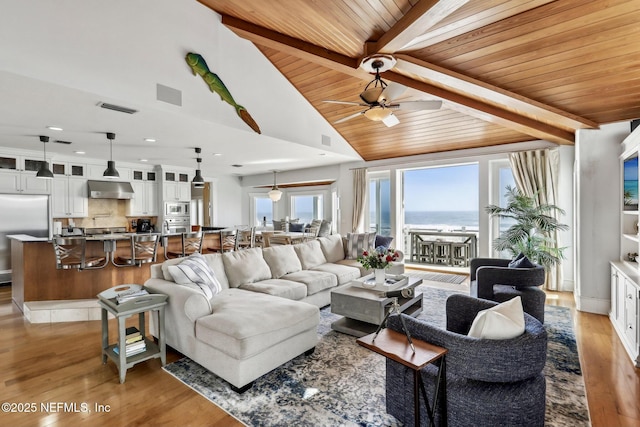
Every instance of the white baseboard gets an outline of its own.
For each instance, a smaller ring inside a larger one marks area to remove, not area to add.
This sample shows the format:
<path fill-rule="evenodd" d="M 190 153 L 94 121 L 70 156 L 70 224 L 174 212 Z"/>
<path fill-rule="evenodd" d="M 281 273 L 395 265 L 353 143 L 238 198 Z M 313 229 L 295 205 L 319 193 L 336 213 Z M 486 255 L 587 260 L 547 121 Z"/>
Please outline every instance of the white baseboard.
<path fill-rule="evenodd" d="M 574 297 L 576 305 L 576 309 L 583 312 L 587 312 L 597 314 L 608 315 L 610 311 L 611 303 L 610 299 L 591 298 L 589 297 L 579 296 L 575 293 Z"/>

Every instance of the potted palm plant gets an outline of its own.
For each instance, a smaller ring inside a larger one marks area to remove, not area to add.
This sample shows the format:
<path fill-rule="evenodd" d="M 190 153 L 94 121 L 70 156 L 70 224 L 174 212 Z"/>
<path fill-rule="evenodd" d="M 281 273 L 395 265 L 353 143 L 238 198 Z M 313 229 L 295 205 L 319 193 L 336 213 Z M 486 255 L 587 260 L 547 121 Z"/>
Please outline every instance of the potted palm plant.
<path fill-rule="evenodd" d="M 485 209 L 489 216 L 512 220 L 516 222 L 494 240 L 493 247 L 498 251 L 508 251 L 514 257 L 522 253 L 533 262 L 548 267 L 555 265 L 563 258 L 563 248 L 557 248 L 555 238 L 551 237 L 555 231 L 568 229 L 568 225 L 559 223 L 554 214 L 564 214 L 563 210 L 556 205 L 548 204 L 537 205 L 534 198 L 527 196 L 517 189 L 507 185 L 506 190 L 507 203 L 505 207 L 494 205 L 489 205 Z"/>

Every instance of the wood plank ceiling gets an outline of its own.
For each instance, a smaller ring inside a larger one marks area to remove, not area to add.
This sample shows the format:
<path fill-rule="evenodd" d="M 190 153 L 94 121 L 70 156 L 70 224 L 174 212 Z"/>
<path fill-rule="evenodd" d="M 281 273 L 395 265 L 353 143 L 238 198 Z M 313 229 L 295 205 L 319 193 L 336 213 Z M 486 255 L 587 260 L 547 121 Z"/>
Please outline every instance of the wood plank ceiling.
<path fill-rule="evenodd" d="M 235 2 L 224 0 L 199 0 L 221 15 L 224 24 L 239 35 L 253 42 L 275 66 L 354 148 L 366 160 L 373 160 L 542 139 L 561 144 L 574 144 L 575 130 L 640 117 L 640 14 L 639 0 L 325 0 L 321 2 L 305 0 L 246 0 Z M 325 99 L 360 102 L 359 95 L 374 76 L 359 68 L 361 58 L 379 53 L 392 54 L 397 61 L 393 69 L 382 73 L 383 81 L 399 83 L 409 88 L 396 101 L 443 100 L 442 109 L 430 111 L 393 111 L 400 123 L 390 127 L 361 115 L 337 124 L 337 120 L 367 109 L 360 106 L 326 103 Z"/>

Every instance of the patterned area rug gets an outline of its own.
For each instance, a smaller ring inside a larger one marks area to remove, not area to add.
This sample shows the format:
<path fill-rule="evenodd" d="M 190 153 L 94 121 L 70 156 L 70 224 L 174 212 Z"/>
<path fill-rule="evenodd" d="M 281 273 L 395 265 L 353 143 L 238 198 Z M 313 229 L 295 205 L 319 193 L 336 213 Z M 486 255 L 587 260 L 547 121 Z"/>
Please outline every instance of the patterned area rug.
<path fill-rule="evenodd" d="M 385 358 L 358 345 L 353 337 L 333 331 L 330 326 L 339 316 L 332 314 L 328 307 L 321 310 L 321 319 L 318 333 L 320 340 L 312 356 L 300 356 L 255 381 L 254 386 L 242 395 L 233 392 L 227 383 L 186 357 L 165 367 L 166 371 L 249 426 L 398 426 L 397 420 L 385 412 Z M 547 379 L 547 395 L 546 426 L 557 427 L 590 425 L 583 381 L 569 308 L 546 306 L 545 318 L 549 339 L 548 357 L 544 371 Z M 419 317 L 434 324 L 445 325 L 444 309 L 446 299 L 453 291 L 420 285 L 418 289 L 424 293 L 424 310 Z"/>

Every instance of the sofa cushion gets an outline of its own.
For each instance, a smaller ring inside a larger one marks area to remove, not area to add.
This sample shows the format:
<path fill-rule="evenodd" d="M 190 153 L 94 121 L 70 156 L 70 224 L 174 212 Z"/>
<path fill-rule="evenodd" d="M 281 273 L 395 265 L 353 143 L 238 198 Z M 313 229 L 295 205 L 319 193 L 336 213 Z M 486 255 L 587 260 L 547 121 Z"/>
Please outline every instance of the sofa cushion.
<path fill-rule="evenodd" d="M 354 280 L 361 276 L 360 269 L 354 266 L 350 266 L 333 263 L 326 263 L 312 268 L 311 271 L 321 271 L 333 274 L 335 275 L 337 279 L 338 285 L 342 285 Z"/>
<path fill-rule="evenodd" d="M 262 253 L 265 261 L 268 265 L 271 271 L 271 277 L 276 279 L 281 277 L 286 274 L 302 270 L 302 266 L 298 257 L 292 245 L 280 245 L 264 248 Z"/>
<path fill-rule="evenodd" d="M 301 223 L 290 223 L 289 226 L 289 231 L 292 232 L 303 232 L 305 224 Z"/>
<path fill-rule="evenodd" d="M 338 261 L 343 260 L 345 256 L 342 235 L 336 234 L 325 237 L 318 238 L 323 253 L 325 257 L 327 262 L 334 263 Z"/>
<path fill-rule="evenodd" d="M 209 266 L 203 256 L 199 253 L 195 253 L 185 258 L 182 262 L 176 265 L 167 266 L 175 282 L 179 284 L 188 284 L 195 283 L 209 300 L 223 289 L 215 274 Z"/>
<path fill-rule="evenodd" d="M 316 328 L 319 322 L 319 311 L 318 307 L 305 303 L 256 292 L 252 292 L 239 289 L 230 289 L 225 291 L 212 300 L 213 309 L 212 314 L 200 318 L 196 321 L 195 332 L 198 339 L 236 359 L 242 360 L 250 358 L 279 343 L 307 330 Z"/>
<path fill-rule="evenodd" d="M 346 239 L 346 243 L 345 258 L 350 259 L 356 259 L 365 251 L 375 249 L 375 241 L 376 233 L 348 233 Z"/>
<path fill-rule="evenodd" d="M 301 300 L 307 296 L 307 286 L 303 283 L 280 279 L 270 279 L 262 281 L 240 285 L 239 289 L 243 289 L 255 292 L 259 292 L 292 300 Z"/>
<path fill-rule="evenodd" d="M 302 266 L 302 269 L 307 270 L 319 265 L 326 263 L 327 261 L 322 251 L 320 243 L 318 240 L 313 240 L 306 242 L 297 244 L 293 246 Z"/>
<path fill-rule="evenodd" d="M 225 270 L 230 287 L 237 287 L 242 284 L 250 283 L 271 278 L 271 270 L 263 257 L 261 248 L 252 248 L 231 252 L 227 252 L 222 255 Z"/>
<path fill-rule="evenodd" d="M 342 259 L 344 260 L 337 261 L 336 264 L 344 266 L 350 266 L 348 267 L 358 268 L 360 272 L 360 277 L 364 276 L 370 273 L 370 271 L 366 269 L 355 259 Z"/>
<path fill-rule="evenodd" d="M 307 295 L 312 295 L 329 288 L 337 286 L 337 279 L 336 275 L 329 273 L 320 271 L 308 270 L 301 270 L 303 271 L 287 274 L 281 278 L 284 279 L 303 283 L 307 288 Z"/>
<path fill-rule="evenodd" d="M 468 336 L 471 337 L 497 340 L 514 338 L 523 334 L 525 330 L 524 312 L 520 295 L 510 300 L 497 305 L 488 309 L 478 312 L 471 326 Z"/>

